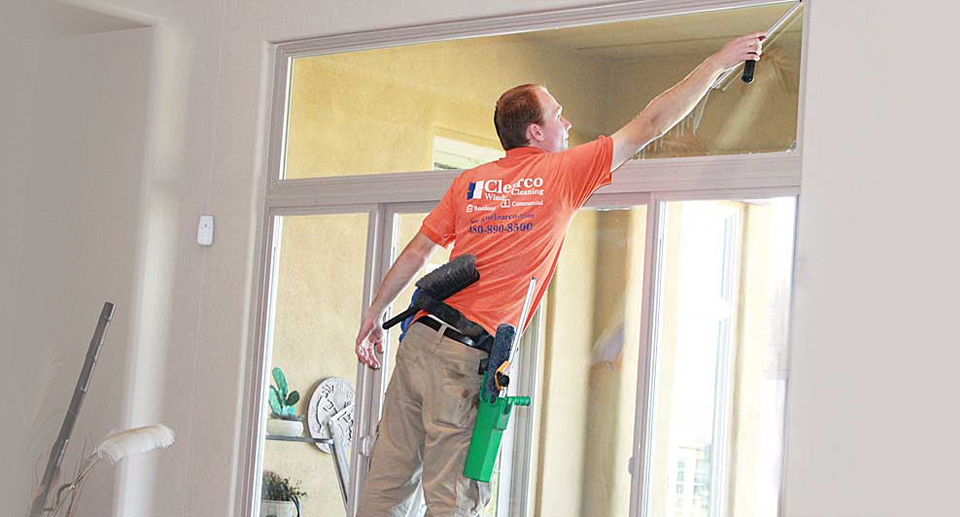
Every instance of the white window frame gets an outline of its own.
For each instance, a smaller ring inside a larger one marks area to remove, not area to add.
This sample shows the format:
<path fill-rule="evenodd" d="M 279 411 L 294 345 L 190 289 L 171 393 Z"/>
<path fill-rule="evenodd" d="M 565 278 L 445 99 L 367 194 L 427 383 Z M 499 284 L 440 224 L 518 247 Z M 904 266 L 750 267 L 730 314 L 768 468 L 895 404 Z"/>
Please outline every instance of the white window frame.
<path fill-rule="evenodd" d="M 637 425 L 635 429 L 635 457 L 631 459 L 631 473 L 639 467 L 641 471 L 635 480 L 630 516 L 649 517 L 642 502 L 649 497 L 650 461 L 650 446 L 653 442 L 653 427 L 648 419 L 654 416 L 652 411 L 656 394 L 650 389 L 655 383 L 658 336 L 658 322 L 659 301 L 663 290 L 662 277 L 657 274 L 662 268 L 664 246 L 662 241 L 664 230 L 667 203 L 679 201 L 724 201 L 740 199 L 759 199 L 781 197 L 796 197 L 800 195 L 799 187 L 784 186 L 753 189 L 713 189 L 697 191 L 652 192 L 647 219 L 647 242 L 645 252 L 643 307 L 641 319 L 641 348 L 640 380 L 637 387 Z M 783 471 L 787 441 L 786 435 L 788 408 L 784 407 L 784 420 L 781 432 L 781 475 L 777 515 L 783 517 L 784 484 Z M 789 310 L 793 322 L 793 288 L 796 272 L 796 232 L 794 232 L 794 257 L 791 263 L 791 298 Z M 722 410 L 721 434 L 728 435 L 730 422 L 727 408 Z M 725 474 L 718 488 L 724 491 L 724 499 L 728 490 Z M 785 395 L 785 406 L 789 403 L 789 383 Z M 787 350 L 788 355 L 793 344 L 788 337 Z M 711 516 L 719 509 L 711 507 Z M 727 435 L 718 439 L 727 440 Z"/>
<path fill-rule="evenodd" d="M 735 352 L 737 344 L 734 337 L 739 334 L 737 318 L 733 317 L 740 304 L 743 226 L 743 212 L 739 211 L 724 217 L 733 233 L 725 238 L 725 269 L 723 273 L 727 283 L 723 292 L 726 330 L 726 338 L 721 347 L 718 356 L 717 378 L 715 392 L 714 445 L 712 452 L 712 482 L 716 496 L 711 498 L 711 517 L 727 517 L 727 503 L 729 499 L 729 476 L 731 453 L 729 444 L 732 427 L 732 395 Z"/>
<path fill-rule="evenodd" d="M 731 232 L 725 236 L 722 275 L 722 293 L 718 293 L 718 299 L 723 308 L 718 312 L 716 322 L 726 324 L 726 339 L 717 347 L 716 378 L 714 388 L 714 410 L 710 476 L 711 494 L 709 512 L 709 517 L 725 517 L 729 492 L 730 431 L 732 424 L 732 404 L 731 395 L 736 343 L 732 340 L 738 333 L 738 322 L 733 312 L 739 305 L 742 257 L 743 213 L 732 206 L 725 209 L 724 221 Z M 660 210 L 664 211 L 665 205 L 660 205 Z M 716 201 L 726 201 L 721 198 Z"/>
<path fill-rule="evenodd" d="M 376 248 L 387 232 L 387 205 L 393 203 L 436 203 L 460 171 L 430 171 L 288 180 L 279 179 L 285 160 L 287 118 L 292 62 L 295 58 L 458 39 L 616 22 L 724 9 L 786 3 L 791 0 L 642 0 L 627 2 L 346 34 L 272 44 L 267 66 L 273 69 L 264 134 L 267 143 L 263 190 L 258 227 L 249 334 L 245 349 L 246 365 L 238 448 L 240 452 L 235 507 L 242 516 L 253 516 L 258 510 L 262 454 L 261 445 L 263 398 L 271 302 L 273 242 L 276 238 L 275 215 L 355 212 L 359 205 L 370 210 L 363 302 L 369 304 L 377 280 L 388 266 Z M 647 388 L 650 383 L 654 338 L 650 315 L 658 286 L 651 272 L 661 248 L 655 237 L 661 217 L 659 200 L 759 198 L 799 194 L 803 135 L 806 66 L 810 5 L 814 0 L 806 0 L 796 146 L 793 151 L 763 154 L 634 160 L 621 167 L 611 184 L 594 194 L 596 199 L 637 199 L 641 195 L 649 198 L 641 339 L 634 448 L 637 454 L 630 462 L 630 471 L 635 473 L 629 515 L 638 516 L 646 478 L 646 467 L 637 472 L 638 458 L 644 458 L 649 437 Z M 351 517 L 356 512 L 355 503 L 366 468 L 365 452 L 370 449 L 371 422 L 376 422 L 380 412 L 381 374 L 357 365 L 357 444 L 350 456 L 351 469 L 348 490 Z"/>
<path fill-rule="evenodd" d="M 469 142 L 452 138 L 446 135 L 434 134 L 432 140 L 432 162 L 435 170 L 453 170 L 475 167 L 485 163 L 497 160 L 505 156 L 505 152 L 501 150 L 479 145 Z M 441 169 L 437 169 L 440 154 L 444 154 L 461 163 L 454 165 L 447 165 Z"/>

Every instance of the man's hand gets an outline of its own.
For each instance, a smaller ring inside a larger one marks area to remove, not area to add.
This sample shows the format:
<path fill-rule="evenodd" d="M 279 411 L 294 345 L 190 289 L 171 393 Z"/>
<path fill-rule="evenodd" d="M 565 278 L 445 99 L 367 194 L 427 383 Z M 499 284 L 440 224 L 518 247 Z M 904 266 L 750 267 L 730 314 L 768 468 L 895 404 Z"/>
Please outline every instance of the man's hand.
<path fill-rule="evenodd" d="M 651 101 L 640 114 L 612 135 L 614 147 L 610 170 L 614 171 L 651 142 L 659 138 L 690 113 L 706 94 L 711 86 L 722 72 L 748 60 L 759 60 L 762 53 L 762 41 L 766 36 L 766 32 L 755 32 L 737 38 L 729 42 L 719 51 L 709 57 L 683 80 Z"/>
<path fill-rule="evenodd" d="M 361 325 L 356 342 L 356 353 L 360 361 L 374 369 L 379 369 L 381 365 L 374 352 L 374 347 L 379 354 L 384 354 L 384 347 L 383 342 L 384 332 L 381 326 L 382 314 L 367 311 L 362 318 Z"/>
<path fill-rule="evenodd" d="M 741 63 L 750 60 L 758 61 L 762 53 L 762 42 L 766 37 L 766 32 L 762 31 L 745 35 L 734 39 L 729 42 L 719 51 L 709 58 L 721 71 L 725 71 L 736 66 Z"/>

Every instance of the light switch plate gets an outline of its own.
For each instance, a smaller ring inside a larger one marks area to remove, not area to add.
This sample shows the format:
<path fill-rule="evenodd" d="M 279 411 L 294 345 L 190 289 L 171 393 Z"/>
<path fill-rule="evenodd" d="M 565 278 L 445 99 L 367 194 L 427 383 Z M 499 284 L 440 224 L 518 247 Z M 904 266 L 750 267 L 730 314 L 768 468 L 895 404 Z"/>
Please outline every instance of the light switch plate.
<path fill-rule="evenodd" d="M 213 216 L 205 215 L 200 217 L 197 235 L 197 242 L 202 246 L 211 246 L 213 242 L 214 232 L 214 220 Z"/>

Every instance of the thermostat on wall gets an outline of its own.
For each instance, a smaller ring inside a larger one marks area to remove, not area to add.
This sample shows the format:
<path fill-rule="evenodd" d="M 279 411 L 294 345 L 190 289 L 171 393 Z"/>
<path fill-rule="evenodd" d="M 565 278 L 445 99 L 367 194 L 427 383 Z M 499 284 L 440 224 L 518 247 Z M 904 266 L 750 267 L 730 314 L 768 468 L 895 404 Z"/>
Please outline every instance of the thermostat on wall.
<path fill-rule="evenodd" d="M 204 215 L 200 217 L 197 235 L 197 242 L 202 246 L 209 246 L 213 244 L 214 228 L 214 220 L 213 216 Z"/>

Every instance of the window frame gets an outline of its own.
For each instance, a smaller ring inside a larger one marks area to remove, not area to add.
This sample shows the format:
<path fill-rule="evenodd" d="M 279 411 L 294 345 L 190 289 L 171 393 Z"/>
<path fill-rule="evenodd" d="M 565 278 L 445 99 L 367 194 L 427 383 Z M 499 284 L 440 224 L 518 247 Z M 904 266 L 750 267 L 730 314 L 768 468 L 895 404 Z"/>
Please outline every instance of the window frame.
<path fill-rule="evenodd" d="M 794 0 L 642 0 L 618 3 L 343 34 L 268 44 L 265 67 L 273 72 L 267 86 L 263 136 L 266 145 L 257 228 L 248 336 L 244 351 L 246 362 L 238 443 L 239 454 L 235 505 L 241 515 L 255 515 L 259 506 L 263 393 L 271 301 L 273 245 L 277 236 L 276 216 L 283 215 L 350 212 L 360 205 L 369 209 L 367 262 L 363 298 L 365 305 L 372 300 L 375 282 L 386 270 L 384 251 L 376 248 L 388 231 L 388 206 L 397 203 L 437 203 L 461 170 L 431 171 L 288 180 L 279 179 L 285 160 L 287 114 L 293 58 L 409 45 L 422 43 L 617 22 L 715 10 L 789 3 Z M 799 196 L 803 135 L 807 50 L 810 31 L 809 17 L 811 0 L 806 0 L 801 58 L 796 148 L 792 151 L 758 154 L 632 160 L 620 168 L 611 184 L 598 191 L 591 200 L 634 200 L 639 195 L 648 196 L 643 304 L 651 308 L 656 289 L 651 273 L 659 247 L 655 238 L 661 218 L 659 201 L 737 197 Z M 357 365 L 357 446 L 351 454 L 348 515 L 354 515 L 359 482 L 366 474 L 362 453 L 369 446 L 370 419 L 380 412 L 371 394 L 382 393 L 380 374 Z M 651 309 L 645 309 L 641 317 L 641 362 L 638 376 L 634 456 L 628 464 L 632 474 L 645 454 L 649 401 L 646 396 L 650 378 Z M 642 472 L 635 475 L 629 515 L 638 515 L 646 475 Z M 777 498 L 784 500 L 783 481 Z M 787 436 L 783 436 L 782 451 L 786 451 Z M 790 411 L 785 407 L 784 426 Z"/>
<path fill-rule="evenodd" d="M 642 353 L 640 379 L 637 388 L 637 424 L 634 450 L 636 454 L 631 460 L 631 473 L 639 467 L 643 470 L 635 480 L 634 501 L 639 507 L 631 507 L 631 516 L 648 517 L 645 502 L 649 497 L 650 462 L 650 446 L 653 442 L 653 428 L 649 419 L 655 416 L 652 410 L 654 406 L 656 374 L 659 311 L 663 277 L 657 274 L 665 260 L 663 254 L 667 203 L 681 201 L 722 201 L 734 199 L 756 199 L 780 197 L 796 197 L 795 214 L 799 214 L 799 198 L 801 194 L 799 187 L 785 187 L 753 189 L 721 189 L 693 191 L 652 192 L 647 221 L 647 244 L 645 259 L 643 309 L 641 320 L 641 339 Z M 784 392 L 784 416 L 780 433 L 781 441 L 779 490 L 777 496 L 777 516 L 784 516 L 785 477 L 784 472 L 788 439 L 786 433 L 789 415 L 789 381 Z M 794 227 L 793 240 L 793 255 L 790 265 L 790 300 L 787 308 L 792 326 L 797 268 L 796 242 L 798 233 Z M 786 347 L 788 356 L 793 347 L 792 334 L 788 333 Z M 729 488 L 725 474 L 722 485 L 717 485 L 724 493 L 725 499 Z M 722 425 L 729 428 L 729 415 L 724 415 Z M 789 379 L 789 363 L 788 359 L 785 376 Z M 717 508 L 710 508 L 710 515 L 716 515 Z M 722 429 L 723 434 L 729 433 L 729 429 Z M 715 474 L 716 466 L 710 471 Z"/>

